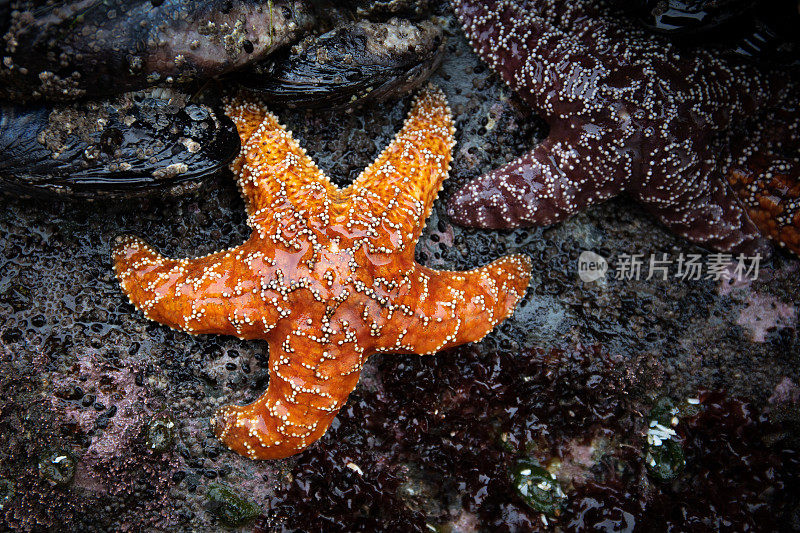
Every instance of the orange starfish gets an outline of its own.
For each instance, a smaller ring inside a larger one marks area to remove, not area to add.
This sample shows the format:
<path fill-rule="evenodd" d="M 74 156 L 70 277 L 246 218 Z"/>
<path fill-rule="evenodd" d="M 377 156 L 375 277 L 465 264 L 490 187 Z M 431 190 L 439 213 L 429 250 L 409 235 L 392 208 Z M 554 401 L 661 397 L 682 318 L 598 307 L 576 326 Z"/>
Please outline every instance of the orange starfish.
<path fill-rule="evenodd" d="M 253 459 L 283 458 L 299 452 L 321 437 L 356 385 L 366 357 L 377 352 L 433 353 L 448 347 L 479 340 L 512 313 L 530 280 L 530 264 L 527 256 L 507 256 L 487 266 L 467 272 L 434 271 L 414 262 L 414 247 L 450 167 L 454 130 L 450 111 L 443 93 L 431 86 L 417 97 L 403 129 L 372 165 L 344 190 L 333 185 L 271 113 L 258 103 L 235 101 L 225 111 L 236 122 L 243 146 L 232 167 L 247 205 L 252 236 L 241 246 L 195 259 L 166 259 L 134 237 L 122 237 L 113 251 L 116 273 L 131 302 L 150 319 L 193 334 L 214 333 L 268 341 L 270 382 L 267 391 L 251 405 L 223 407 L 213 421 L 217 435 L 230 449 Z"/>

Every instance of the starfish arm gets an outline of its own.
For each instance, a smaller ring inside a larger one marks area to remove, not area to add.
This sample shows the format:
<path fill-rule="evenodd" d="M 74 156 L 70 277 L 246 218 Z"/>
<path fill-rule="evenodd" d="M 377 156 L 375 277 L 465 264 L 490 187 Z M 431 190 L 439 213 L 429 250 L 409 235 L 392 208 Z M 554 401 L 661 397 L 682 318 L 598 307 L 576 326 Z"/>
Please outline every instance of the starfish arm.
<path fill-rule="evenodd" d="M 448 204 L 448 213 L 455 222 L 462 225 L 489 228 L 504 228 L 537 225 L 548 225 L 562 220 L 592 205 L 606 200 L 620 193 L 625 187 L 631 163 L 626 151 L 614 149 L 613 135 L 598 136 L 596 127 L 591 135 L 582 128 L 552 132 L 548 138 L 522 157 L 471 182 L 454 193 Z"/>
<path fill-rule="evenodd" d="M 424 289 L 422 294 L 409 295 L 405 305 L 414 311 L 412 319 L 395 335 L 386 331 L 382 338 L 379 351 L 396 352 L 410 351 L 414 353 L 428 354 L 461 344 L 479 341 L 499 323 L 509 317 L 526 292 L 530 281 L 531 273 L 530 259 L 524 255 L 510 255 L 477 269 L 460 272 L 433 270 L 425 267 L 417 266 L 415 277 Z"/>
<path fill-rule="evenodd" d="M 664 159 L 660 165 L 653 164 L 646 180 L 629 190 L 649 211 L 674 232 L 703 247 L 726 252 L 755 252 L 768 253 L 768 245 L 718 168 L 698 156 L 689 154 L 680 155 L 680 149 L 672 145 L 670 152 L 674 157 Z M 683 176 L 680 186 L 669 186 L 669 176 Z"/>
<path fill-rule="evenodd" d="M 408 117 L 402 129 L 391 143 L 381 154 L 341 195 L 347 198 L 346 211 L 340 214 L 340 218 L 347 221 L 347 231 L 353 236 L 365 235 L 388 250 L 408 250 L 411 254 L 450 167 L 455 129 L 445 95 L 436 87 L 428 86 L 415 99 Z"/>
<path fill-rule="evenodd" d="M 336 196 L 336 188 L 294 139 L 289 131 L 260 103 L 254 100 L 233 99 L 226 106 L 226 113 L 236 122 L 242 141 L 241 152 L 231 165 L 247 208 L 249 225 L 263 237 L 290 226 L 327 226 L 329 222 L 330 197 Z"/>
<path fill-rule="evenodd" d="M 584 11 L 592 9 L 591 2 L 533 1 L 527 3 L 516 0 L 453 0 L 455 11 L 473 48 L 494 71 L 531 106 L 541 111 L 547 117 L 583 115 L 603 115 L 606 106 L 595 106 L 599 88 L 603 86 L 603 81 L 615 75 L 614 70 L 600 61 L 600 55 L 591 53 L 591 34 L 603 30 L 602 25 L 586 17 Z M 616 70 L 621 64 L 615 63 Z"/>
<path fill-rule="evenodd" d="M 800 138 L 800 117 L 790 109 L 777 108 L 758 121 L 755 130 L 749 135 L 737 135 L 732 140 L 732 166 L 727 175 L 728 180 L 753 221 L 762 233 L 800 256 L 800 154 L 795 146 L 787 145 L 786 140 Z"/>
<path fill-rule="evenodd" d="M 244 163 L 245 157 L 245 147 L 248 141 L 264 120 L 269 113 L 267 107 L 261 102 L 255 99 L 247 100 L 236 98 L 231 98 L 226 100 L 223 108 L 225 114 L 233 121 L 236 126 L 240 139 L 241 148 L 239 153 L 230 166 L 233 173 L 238 175 Z"/>
<path fill-rule="evenodd" d="M 227 334 L 249 339 L 260 338 L 289 313 L 277 304 L 279 294 L 259 281 L 273 279 L 274 268 L 269 258 L 257 252 L 250 252 L 247 243 L 237 248 L 195 259 L 168 259 L 159 254 L 138 238 L 127 236 L 117 242 L 113 251 L 114 267 L 121 285 L 133 305 L 149 319 L 192 334 Z"/>
<path fill-rule="evenodd" d="M 762 233 L 796 254 L 800 256 L 800 160 L 781 157 L 767 157 L 757 158 L 753 157 L 747 160 L 745 165 L 735 167 L 729 171 L 728 179 L 746 209 L 749 216 Z"/>
<path fill-rule="evenodd" d="M 455 6 L 468 37 L 479 54 L 524 99 L 549 117 L 551 132 L 547 139 L 528 153 L 503 167 L 479 178 L 457 192 L 450 201 L 449 212 L 457 223 L 470 226 L 501 228 L 552 224 L 621 192 L 632 171 L 632 156 L 637 140 L 633 121 L 626 106 L 610 102 L 604 88 L 616 79 L 631 73 L 633 66 L 609 68 L 584 42 L 591 33 L 586 27 L 601 26 L 581 14 L 590 6 L 559 2 L 532 1 L 527 9 L 515 1 L 503 0 L 480 2 L 457 0 Z M 555 19 L 561 26 L 583 28 L 577 33 L 567 33 L 550 19 Z"/>
<path fill-rule="evenodd" d="M 300 335 L 289 334 L 282 343 L 270 342 L 269 374 L 270 378 L 267 390 L 253 403 L 242 406 L 226 406 L 217 412 L 212 422 L 216 435 L 232 450 L 251 459 L 277 459 L 291 456 L 306 448 L 322 437 L 358 382 L 363 358 L 350 344 L 327 343 L 323 345 Z"/>
<path fill-rule="evenodd" d="M 717 125 L 727 124 L 786 98 L 783 89 L 789 82 L 790 76 L 776 69 L 768 73 L 744 62 L 717 60 L 709 51 L 679 49 L 666 41 L 648 39 L 643 29 L 614 23 L 614 18 L 622 19 L 626 14 L 610 11 L 589 0 L 566 2 L 559 0 L 454 0 L 455 10 L 474 49 L 527 102 L 550 117 L 560 115 L 565 119 L 577 113 L 603 114 L 603 96 L 613 100 L 625 95 L 633 97 L 636 84 L 657 74 L 664 80 L 680 68 L 683 75 L 672 82 L 682 91 L 681 114 L 703 115 Z M 640 55 L 651 55 L 652 59 L 641 61 Z M 596 43 L 612 43 L 598 49 Z"/>

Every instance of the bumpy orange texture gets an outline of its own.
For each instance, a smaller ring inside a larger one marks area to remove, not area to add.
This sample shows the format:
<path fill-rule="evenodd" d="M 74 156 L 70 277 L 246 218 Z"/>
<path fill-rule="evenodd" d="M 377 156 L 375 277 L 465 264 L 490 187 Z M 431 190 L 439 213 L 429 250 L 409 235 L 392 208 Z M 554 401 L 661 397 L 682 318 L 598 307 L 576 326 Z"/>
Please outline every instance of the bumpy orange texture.
<path fill-rule="evenodd" d="M 263 105 L 250 101 L 233 101 L 225 111 L 236 122 L 242 141 L 242 152 L 232 165 L 247 206 L 252 236 L 238 247 L 195 259 L 166 259 L 135 237 L 121 237 L 113 252 L 115 268 L 124 291 L 147 318 L 193 334 L 210 333 L 234 335 L 246 339 L 265 339 L 269 346 L 269 387 L 252 405 L 223 407 L 214 419 L 216 433 L 231 450 L 255 459 L 282 458 L 296 453 L 321 438 L 357 383 L 366 357 L 377 352 L 432 353 L 455 345 L 479 340 L 510 314 L 528 287 L 531 267 L 526 256 L 507 256 L 487 266 L 467 272 L 434 271 L 414 262 L 414 247 L 450 166 L 454 127 L 446 99 L 438 89 L 430 87 L 419 95 L 401 132 L 372 165 L 345 190 L 335 187 Z"/>
<path fill-rule="evenodd" d="M 749 216 L 763 234 L 769 237 L 775 242 L 800 256 L 800 179 L 800 164 L 796 161 L 780 159 L 776 165 L 775 159 L 752 157 L 748 161 L 748 167 L 739 166 L 732 169 L 728 174 L 728 181 L 746 208 Z"/>

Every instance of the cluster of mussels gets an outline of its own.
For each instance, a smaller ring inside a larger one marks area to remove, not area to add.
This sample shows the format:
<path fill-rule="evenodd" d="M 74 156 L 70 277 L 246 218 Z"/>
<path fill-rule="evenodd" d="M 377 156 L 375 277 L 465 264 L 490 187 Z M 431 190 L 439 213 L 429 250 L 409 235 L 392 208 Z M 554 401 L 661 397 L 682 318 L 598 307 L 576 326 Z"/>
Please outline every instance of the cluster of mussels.
<path fill-rule="evenodd" d="M 138 196 L 147 194 L 176 195 L 198 188 L 200 180 L 226 167 L 239 151 L 239 138 L 230 119 L 221 112 L 220 99 L 229 88 L 243 86 L 275 105 L 332 108 L 346 108 L 408 92 L 421 84 L 440 63 L 443 42 L 441 28 L 427 19 L 429 3 L 422 1 L 353 0 L 348 2 L 227 0 L 127 0 L 59 2 L 51 0 L 0 0 L 0 188 L 20 194 L 45 194 L 86 199 Z"/>

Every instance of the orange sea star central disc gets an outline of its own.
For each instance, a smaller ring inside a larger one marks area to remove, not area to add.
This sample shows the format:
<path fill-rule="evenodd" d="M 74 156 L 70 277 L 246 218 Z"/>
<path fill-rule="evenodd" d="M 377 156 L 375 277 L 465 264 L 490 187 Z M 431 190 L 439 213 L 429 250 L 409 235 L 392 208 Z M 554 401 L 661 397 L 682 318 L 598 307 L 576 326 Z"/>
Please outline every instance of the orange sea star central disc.
<path fill-rule="evenodd" d="M 366 357 L 377 352 L 431 353 L 456 345 L 479 340 L 510 314 L 530 283 L 530 261 L 523 255 L 508 256 L 486 266 L 467 272 L 434 271 L 414 262 L 414 247 L 450 166 L 454 127 L 446 99 L 439 89 L 429 87 L 417 97 L 401 132 L 370 167 L 345 189 L 335 187 L 271 114 L 256 102 L 235 101 L 225 111 L 236 122 L 242 142 L 241 154 L 231 165 L 247 206 L 251 237 L 238 247 L 195 259 L 166 259 L 135 237 L 121 237 L 113 252 L 116 273 L 131 302 L 150 319 L 193 334 L 214 333 L 268 341 L 270 382 L 267 391 L 251 405 L 223 407 L 213 421 L 218 437 L 232 450 L 255 459 L 283 458 L 299 452 L 321 437 L 356 385 Z"/>

